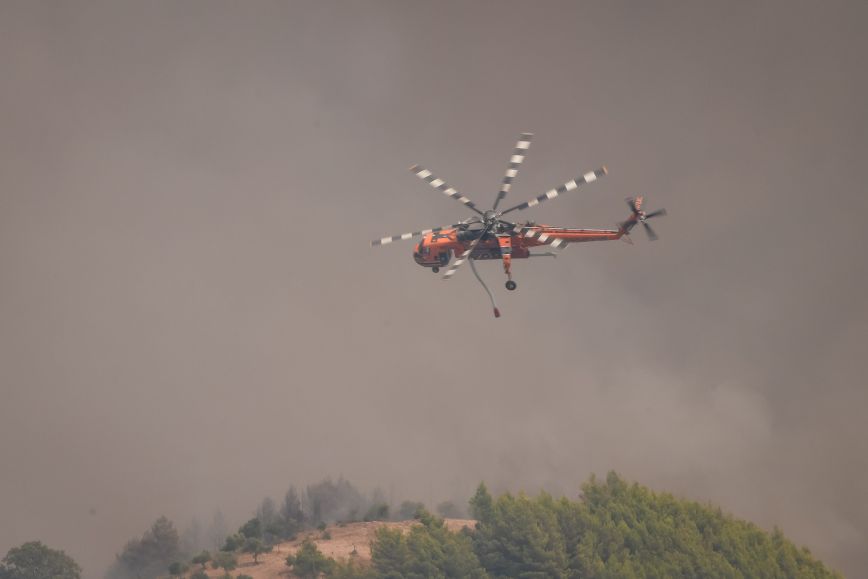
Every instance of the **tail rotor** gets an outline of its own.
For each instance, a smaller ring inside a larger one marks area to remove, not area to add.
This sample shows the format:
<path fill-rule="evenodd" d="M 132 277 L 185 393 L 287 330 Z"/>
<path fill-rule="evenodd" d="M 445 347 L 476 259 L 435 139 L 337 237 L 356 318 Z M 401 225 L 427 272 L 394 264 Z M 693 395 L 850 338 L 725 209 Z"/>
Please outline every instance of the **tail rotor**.
<path fill-rule="evenodd" d="M 661 209 L 648 213 L 643 210 L 642 207 L 644 200 L 644 196 L 638 196 L 635 198 L 628 198 L 625 200 L 631 211 L 631 216 L 619 225 L 624 231 L 625 235 L 628 235 L 632 229 L 637 223 L 641 223 L 650 241 L 658 240 L 658 236 L 652 227 L 647 222 L 647 220 L 656 217 L 667 215 L 666 209 Z"/>

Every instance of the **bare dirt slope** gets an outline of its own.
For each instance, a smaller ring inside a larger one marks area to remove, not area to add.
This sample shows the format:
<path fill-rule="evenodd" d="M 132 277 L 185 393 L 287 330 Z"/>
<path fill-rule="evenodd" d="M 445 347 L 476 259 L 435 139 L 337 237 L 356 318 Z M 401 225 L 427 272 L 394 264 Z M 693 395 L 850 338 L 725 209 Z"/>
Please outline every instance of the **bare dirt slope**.
<path fill-rule="evenodd" d="M 353 557 L 362 562 L 370 561 L 371 553 L 370 545 L 374 538 L 377 529 L 384 527 L 401 530 L 406 533 L 413 526 L 420 523 L 411 520 L 399 522 L 368 522 L 348 523 L 341 525 L 331 525 L 325 530 L 331 538 L 323 539 L 324 532 L 312 531 L 300 534 L 296 540 L 277 544 L 271 552 L 258 556 L 259 562 L 254 564 L 252 555 L 246 554 L 238 555 L 239 566 L 231 575 L 245 574 L 257 579 L 274 579 L 280 577 L 292 577 L 285 563 L 286 556 L 296 552 L 305 538 L 310 538 L 325 555 L 340 560 L 344 560 Z M 466 526 L 472 528 L 477 521 L 467 519 L 444 519 L 449 530 L 456 532 Z M 225 573 L 222 569 L 213 570 L 209 566 L 206 571 L 210 577 L 219 578 Z M 352 554 L 355 548 L 356 554 Z"/>

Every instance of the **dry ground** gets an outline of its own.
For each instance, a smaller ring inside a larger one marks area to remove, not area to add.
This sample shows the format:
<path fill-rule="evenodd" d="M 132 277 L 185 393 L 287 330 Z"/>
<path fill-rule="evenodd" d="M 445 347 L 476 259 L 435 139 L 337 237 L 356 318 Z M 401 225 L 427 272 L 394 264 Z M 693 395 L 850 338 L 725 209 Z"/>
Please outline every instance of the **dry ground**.
<path fill-rule="evenodd" d="M 231 573 L 234 577 L 240 574 L 245 574 L 257 579 L 274 579 L 292 576 L 285 562 L 287 555 L 296 552 L 304 539 L 311 538 L 325 555 L 339 560 L 347 560 L 355 548 L 359 562 L 370 561 L 371 553 L 370 545 L 374 538 L 377 529 L 384 527 L 401 530 L 406 533 L 413 526 L 420 523 L 411 520 L 399 522 L 362 522 L 328 526 L 326 530 L 330 535 L 331 539 L 322 539 L 323 532 L 313 531 L 300 534 L 296 540 L 277 544 L 271 552 L 259 556 L 259 562 L 255 565 L 250 554 L 238 554 L 239 567 Z M 476 521 L 468 519 L 445 519 L 447 527 L 452 531 L 456 532 L 466 526 L 472 528 Z M 223 577 L 223 569 L 212 570 L 209 565 L 206 571 L 211 578 Z"/>

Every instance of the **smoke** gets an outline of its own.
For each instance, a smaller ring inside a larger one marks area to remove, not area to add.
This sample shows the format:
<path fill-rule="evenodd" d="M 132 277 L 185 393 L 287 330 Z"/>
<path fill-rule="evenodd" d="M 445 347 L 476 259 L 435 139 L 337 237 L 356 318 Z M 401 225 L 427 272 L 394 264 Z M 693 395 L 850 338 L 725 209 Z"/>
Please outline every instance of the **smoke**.
<path fill-rule="evenodd" d="M 0 409 L 0 552 L 34 537 L 73 555 L 89 577 L 100 576 L 120 546 L 164 513 L 182 529 L 193 516 L 209 522 L 219 508 L 231 526 L 249 517 L 261 499 L 332 476 L 430 504 L 468 496 L 481 479 L 498 489 L 575 493 L 587 475 L 613 469 L 653 487 L 716 503 L 767 528 L 776 525 L 832 565 L 852 574 L 866 565 L 868 462 L 860 445 L 868 432 L 859 412 L 868 402 L 859 362 L 868 336 L 862 216 L 868 208 L 859 167 L 868 150 L 862 5 L 699 6 L 691 4 L 458 3 L 272 4 L 203 3 L 55 5 L 12 1 L 0 5 L 0 125 Z M 467 270 L 447 284 L 412 263 L 409 245 L 369 249 L 367 240 L 466 218 L 464 208 L 421 184 L 404 168 L 420 162 L 481 205 L 492 203 L 517 134 L 532 130 L 536 137 L 507 200 L 520 202 L 604 163 L 609 176 L 526 214 L 541 223 L 607 228 L 628 215 L 622 198 L 642 192 L 650 209 L 666 207 L 670 215 L 654 224 L 662 240 L 574 245 L 557 259 L 514 263 L 517 292 L 504 292 L 499 263 L 479 263 L 480 274 L 495 288 L 503 317 L 494 321 L 484 294 Z"/>

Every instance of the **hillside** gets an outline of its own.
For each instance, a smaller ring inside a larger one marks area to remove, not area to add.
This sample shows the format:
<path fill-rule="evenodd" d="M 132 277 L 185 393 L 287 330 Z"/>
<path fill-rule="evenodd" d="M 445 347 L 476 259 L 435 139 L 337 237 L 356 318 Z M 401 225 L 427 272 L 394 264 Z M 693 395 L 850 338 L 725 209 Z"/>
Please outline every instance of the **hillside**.
<path fill-rule="evenodd" d="M 442 519 L 430 514 L 420 503 L 402 502 L 397 513 L 416 512 L 413 520 L 381 522 L 344 522 L 327 525 L 323 521 L 357 520 L 359 500 L 364 498 L 345 480 L 312 485 L 305 490 L 305 510 L 292 486 L 280 508 L 266 499 L 253 517 L 225 539 L 221 552 L 180 551 L 178 536 L 171 522 L 162 516 L 142 538 L 128 542 L 106 579 L 154 579 L 169 570 L 188 579 L 227 578 L 222 569 L 200 566 L 212 559 L 229 568 L 236 561 L 231 577 L 246 575 L 255 579 L 302 576 L 348 579 L 448 577 L 452 578 L 571 577 L 597 579 L 668 577 L 833 579 L 841 576 L 813 557 L 808 549 L 794 545 L 778 528 L 769 531 L 725 513 L 720 507 L 683 499 L 624 480 L 612 472 L 603 481 L 593 477 L 583 485 L 577 498 L 504 494 L 493 497 L 482 483 L 468 504 L 473 519 Z M 390 505 L 370 499 L 365 519 L 388 519 Z M 292 568 L 285 562 L 292 555 Z"/>
<path fill-rule="evenodd" d="M 408 533 L 412 527 L 422 525 L 418 520 L 396 522 L 363 522 L 343 523 L 330 525 L 323 531 L 311 531 L 300 534 L 295 540 L 276 543 L 271 552 L 259 555 L 258 563 L 254 563 L 252 554 L 238 554 L 238 567 L 231 575 L 247 574 L 254 579 L 271 579 L 290 576 L 289 570 L 285 563 L 287 555 L 296 553 L 304 540 L 311 539 L 325 556 L 341 561 L 352 559 L 359 562 L 369 563 L 371 559 L 371 543 L 375 540 L 376 530 L 384 528 Z M 466 527 L 473 528 L 477 521 L 470 519 L 444 519 L 445 525 L 450 531 L 457 532 Z M 225 574 L 222 569 L 212 569 L 209 564 L 205 571 L 211 578 L 221 578 Z M 331 537 L 323 540 L 323 535 Z"/>

